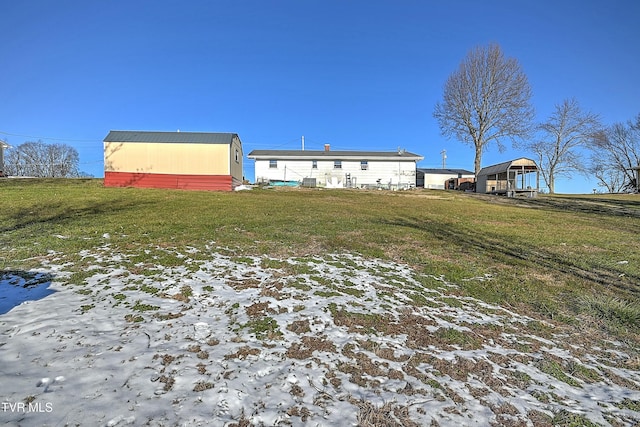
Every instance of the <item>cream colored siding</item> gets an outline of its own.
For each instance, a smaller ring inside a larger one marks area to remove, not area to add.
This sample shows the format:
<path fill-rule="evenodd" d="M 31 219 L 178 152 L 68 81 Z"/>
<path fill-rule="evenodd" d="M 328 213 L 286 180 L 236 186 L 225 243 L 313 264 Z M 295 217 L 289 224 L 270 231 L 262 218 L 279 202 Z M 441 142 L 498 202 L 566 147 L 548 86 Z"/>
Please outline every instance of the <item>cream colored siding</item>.
<path fill-rule="evenodd" d="M 230 168 L 230 173 L 234 179 L 238 179 L 242 180 L 243 176 L 243 155 L 242 146 L 240 140 L 237 136 L 234 136 L 233 140 L 230 146 L 225 147 L 230 150 L 229 156 L 228 156 Z"/>
<path fill-rule="evenodd" d="M 239 140 L 231 145 L 223 144 L 154 143 L 133 142 L 135 143 L 105 142 L 105 172 L 124 172 L 170 174 L 218 175 L 232 175 L 230 168 L 230 147 L 237 147 L 242 154 Z M 242 156 L 238 165 L 233 159 L 233 168 L 240 170 L 238 176 L 242 176 Z"/>
<path fill-rule="evenodd" d="M 424 173 L 424 188 L 431 189 L 445 189 L 445 182 L 451 179 L 459 178 L 459 174 L 460 178 L 474 178 L 473 174 L 460 174 L 454 173 L 450 174 L 434 174 Z"/>

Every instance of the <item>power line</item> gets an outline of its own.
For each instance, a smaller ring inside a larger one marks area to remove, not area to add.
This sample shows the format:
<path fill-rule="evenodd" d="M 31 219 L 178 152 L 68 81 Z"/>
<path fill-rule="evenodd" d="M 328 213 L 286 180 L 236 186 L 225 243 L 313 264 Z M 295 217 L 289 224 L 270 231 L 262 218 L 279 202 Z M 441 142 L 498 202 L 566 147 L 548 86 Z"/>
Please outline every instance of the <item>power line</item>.
<path fill-rule="evenodd" d="M 5 135 L 32 139 L 45 140 L 65 141 L 74 142 L 103 142 L 93 139 L 77 139 L 63 138 L 51 137 L 35 136 L 29 135 L 17 134 L 1 131 L 0 130 L 0 134 Z"/>

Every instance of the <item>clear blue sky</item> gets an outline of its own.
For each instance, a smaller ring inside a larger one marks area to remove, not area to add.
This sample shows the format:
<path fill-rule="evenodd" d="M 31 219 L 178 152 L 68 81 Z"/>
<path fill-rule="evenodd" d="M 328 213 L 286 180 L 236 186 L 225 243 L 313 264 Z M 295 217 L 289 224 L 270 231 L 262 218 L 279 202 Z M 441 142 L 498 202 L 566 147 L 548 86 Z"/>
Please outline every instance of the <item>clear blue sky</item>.
<path fill-rule="evenodd" d="M 442 95 L 444 82 L 473 46 L 499 43 L 507 56 L 518 58 L 532 86 L 538 120 L 546 119 L 556 103 L 574 96 L 584 108 L 600 114 L 605 124 L 630 120 L 640 113 L 640 2 L 633 0 L 476 1 L 332 0 L 143 1 L 39 0 L 18 1 L 0 0 L 0 136 L 14 146 L 30 140 L 65 143 L 79 149 L 81 169 L 97 177 L 103 177 L 102 140 L 110 130 L 137 130 L 238 132 L 247 153 L 254 149 L 297 149 L 304 134 L 307 149 L 320 149 L 327 142 L 335 149 L 397 150 L 398 146 L 426 157 L 419 167 L 441 167 L 441 150 L 447 150 L 447 167 L 473 169 L 473 147 L 442 137 L 432 112 Z M 557 184 L 557 192 L 590 192 L 596 186 L 593 180 L 578 177 Z M 512 149 L 500 154 L 494 145 L 483 156 L 483 166 L 531 154 Z M 245 159 L 245 175 L 253 180 L 253 163 Z"/>

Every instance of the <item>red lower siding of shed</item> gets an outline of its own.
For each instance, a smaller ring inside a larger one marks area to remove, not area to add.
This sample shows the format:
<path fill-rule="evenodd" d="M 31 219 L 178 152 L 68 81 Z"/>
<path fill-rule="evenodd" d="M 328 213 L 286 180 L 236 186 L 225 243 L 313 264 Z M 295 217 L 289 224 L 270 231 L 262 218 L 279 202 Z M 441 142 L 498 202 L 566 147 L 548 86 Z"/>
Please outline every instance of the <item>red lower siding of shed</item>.
<path fill-rule="evenodd" d="M 229 191 L 233 190 L 233 178 L 229 175 L 185 175 L 163 174 L 139 173 L 115 172 L 105 172 L 104 183 L 105 187 L 125 187 L 158 188 L 183 189 L 192 190 L 206 190 Z"/>

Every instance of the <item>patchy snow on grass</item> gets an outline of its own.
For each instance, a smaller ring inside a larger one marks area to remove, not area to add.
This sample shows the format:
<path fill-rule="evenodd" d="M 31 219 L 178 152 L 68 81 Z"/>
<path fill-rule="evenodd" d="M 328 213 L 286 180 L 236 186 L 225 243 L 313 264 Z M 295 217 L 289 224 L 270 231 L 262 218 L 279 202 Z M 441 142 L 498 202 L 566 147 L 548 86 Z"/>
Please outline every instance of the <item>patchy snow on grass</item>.
<path fill-rule="evenodd" d="M 353 426 L 358 425 L 418 426 L 431 425 L 634 425 L 640 422 L 640 370 L 623 343 L 603 342 L 594 348 L 548 324 L 472 298 L 458 296 L 456 285 L 440 277 L 418 274 L 407 266 L 346 254 L 284 259 L 238 255 L 222 248 L 176 250 L 150 247 L 144 254 L 114 252 L 109 244 L 83 254 L 75 267 L 58 254 L 44 260 L 42 271 L 21 275 L 35 281 L 30 287 L 18 274 L 1 276 L 0 282 L 5 308 L 0 317 L 0 421 L 10 425 L 231 425 L 242 420 L 253 425 Z M 484 281 L 491 287 L 491 276 L 468 279 Z"/>

